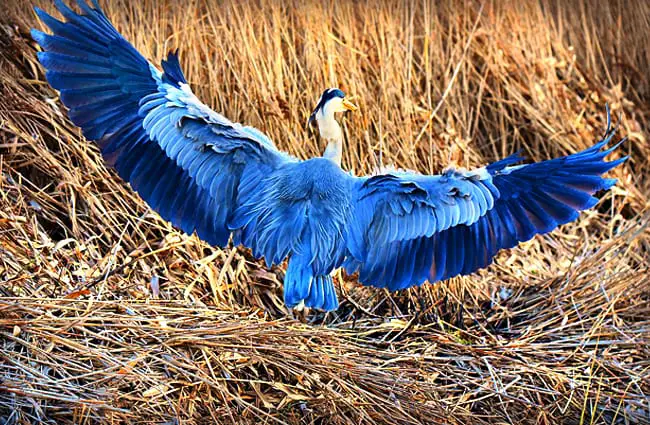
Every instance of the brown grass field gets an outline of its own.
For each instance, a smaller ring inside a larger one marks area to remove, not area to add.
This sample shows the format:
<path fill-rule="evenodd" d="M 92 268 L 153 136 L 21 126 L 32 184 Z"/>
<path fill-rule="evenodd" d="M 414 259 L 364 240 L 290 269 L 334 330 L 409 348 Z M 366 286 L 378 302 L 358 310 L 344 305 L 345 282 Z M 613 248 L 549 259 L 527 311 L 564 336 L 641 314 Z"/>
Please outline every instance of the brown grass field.
<path fill-rule="evenodd" d="M 335 276 L 341 306 L 336 312 L 295 314 L 282 305 L 282 267 L 267 269 L 243 248 L 217 249 L 175 229 L 147 207 L 115 173 L 105 168 L 95 147 L 69 121 L 56 93 L 45 82 L 28 29 L 39 25 L 28 1 L 3 1 L 0 24 L 0 422 L 11 424 L 59 423 L 162 424 L 241 423 L 342 424 L 650 424 L 650 207 L 650 3 L 644 0 L 507 2 L 462 0 L 301 2 L 288 0 L 224 1 L 101 1 L 115 26 L 148 58 L 157 63 L 168 50 L 177 48 L 190 83 L 200 99 L 232 119 L 259 127 L 282 148 L 302 158 L 319 155 L 323 148 L 315 134 L 305 130 L 306 119 L 324 88 L 337 85 L 353 97 L 361 111 L 343 118 L 346 137 L 344 167 L 360 175 L 383 163 L 433 174 L 449 164 L 477 167 L 520 149 L 534 161 L 575 152 L 596 142 L 605 130 L 605 104 L 609 102 L 621 136 L 629 136 L 619 154 L 632 158 L 611 173 L 620 182 L 577 221 L 499 255 L 493 266 L 474 275 L 396 293 L 360 286 L 352 276 Z M 53 5 L 38 1 L 47 11 Z"/>

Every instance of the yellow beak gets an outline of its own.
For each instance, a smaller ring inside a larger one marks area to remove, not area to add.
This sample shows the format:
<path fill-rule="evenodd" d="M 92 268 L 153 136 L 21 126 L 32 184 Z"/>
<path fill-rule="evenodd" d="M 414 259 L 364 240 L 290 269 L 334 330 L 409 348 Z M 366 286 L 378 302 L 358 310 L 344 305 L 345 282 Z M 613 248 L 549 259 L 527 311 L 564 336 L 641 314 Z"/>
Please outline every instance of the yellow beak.
<path fill-rule="evenodd" d="M 344 98 L 342 101 L 342 104 L 345 109 L 351 111 L 355 111 L 359 109 L 358 106 L 357 106 L 348 100 Z"/>

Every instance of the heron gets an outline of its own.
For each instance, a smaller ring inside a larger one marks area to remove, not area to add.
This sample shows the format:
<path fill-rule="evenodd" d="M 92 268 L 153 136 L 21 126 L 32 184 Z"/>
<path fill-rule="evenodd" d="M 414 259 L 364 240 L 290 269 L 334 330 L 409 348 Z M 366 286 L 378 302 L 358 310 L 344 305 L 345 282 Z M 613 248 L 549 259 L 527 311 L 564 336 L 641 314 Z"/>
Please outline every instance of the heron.
<path fill-rule="evenodd" d="M 344 136 L 335 114 L 358 109 L 339 88 L 325 89 L 309 120 L 316 123 L 327 146 L 322 156 L 302 160 L 281 151 L 261 130 L 233 122 L 202 103 L 192 91 L 180 67 L 177 51 L 169 53 L 158 68 L 148 61 L 115 29 L 97 2 L 79 1 L 79 13 L 59 0 L 54 2 L 64 19 L 59 21 L 38 8 L 34 9 L 51 34 L 33 29 L 31 35 L 41 48 L 38 57 L 50 85 L 57 90 L 72 122 L 81 129 L 85 138 L 98 144 L 105 163 L 116 171 L 154 211 L 187 234 L 196 233 L 200 239 L 219 247 L 243 245 L 270 267 L 287 261 L 283 292 L 285 304 L 291 308 L 304 306 L 329 311 L 339 307 L 332 276 L 338 268 L 357 275 L 360 283 L 392 291 L 469 274 L 490 265 L 498 251 L 509 248 L 578 218 L 580 211 L 593 207 L 598 201 L 597 194 L 612 187 L 617 180 L 602 176 L 628 158 L 605 160 L 621 143 L 608 146 L 614 133 L 608 111 L 607 129 L 601 141 L 581 152 L 544 161 L 528 163 L 517 153 L 475 170 L 449 169 L 436 176 L 407 171 L 381 171 L 369 176 L 356 176 L 341 169 Z"/>

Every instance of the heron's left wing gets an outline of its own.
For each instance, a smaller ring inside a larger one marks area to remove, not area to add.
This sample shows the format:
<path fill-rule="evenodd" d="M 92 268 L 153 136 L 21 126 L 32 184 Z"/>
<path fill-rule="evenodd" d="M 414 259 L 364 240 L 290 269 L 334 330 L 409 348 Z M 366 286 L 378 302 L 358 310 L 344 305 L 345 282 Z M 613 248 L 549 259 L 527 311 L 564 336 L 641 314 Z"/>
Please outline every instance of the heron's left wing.
<path fill-rule="evenodd" d="M 499 250 L 512 247 L 537 235 L 548 232 L 560 225 L 576 219 L 579 212 L 596 204 L 595 192 L 610 188 L 617 180 L 603 178 L 602 174 L 623 162 L 625 158 L 604 162 L 605 157 L 616 148 L 604 149 L 614 132 L 608 130 L 604 139 L 590 148 L 576 154 L 531 164 L 515 165 L 523 159 L 514 155 L 475 171 L 450 171 L 440 176 L 426 176 L 409 173 L 394 173 L 359 179 L 356 184 L 352 218 L 347 227 L 345 237 L 349 253 L 345 266 L 348 272 L 359 272 L 359 280 L 364 284 L 397 290 L 428 281 L 433 282 L 462 274 L 468 274 L 488 265 Z"/>
<path fill-rule="evenodd" d="M 257 183 L 282 164 L 295 159 L 277 150 L 271 141 L 258 130 L 234 123 L 201 103 L 191 91 L 184 77 L 176 55 L 170 53 L 160 72 L 117 32 L 94 0 L 92 8 L 83 1 L 78 2 L 82 13 L 78 14 L 58 0 L 55 4 L 67 22 L 59 21 L 37 8 L 36 13 L 52 31 L 51 35 L 33 29 L 32 34 L 44 51 L 39 53 L 39 60 L 45 68 L 47 81 L 61 93 L 61 100 L 69 109 L 69 118 L 81 128 L 86 138 L 97 142 L 107 163 L 138 192 L 143 199 L 164 218 L 188 233 L 195 231 L 201 238 L 214 245 L 226 245 L 231 232 L 229 222 L 238 206 L 245 203 L 255 191 Z M 279 247 L 283 253 L 287 247 Z"/>

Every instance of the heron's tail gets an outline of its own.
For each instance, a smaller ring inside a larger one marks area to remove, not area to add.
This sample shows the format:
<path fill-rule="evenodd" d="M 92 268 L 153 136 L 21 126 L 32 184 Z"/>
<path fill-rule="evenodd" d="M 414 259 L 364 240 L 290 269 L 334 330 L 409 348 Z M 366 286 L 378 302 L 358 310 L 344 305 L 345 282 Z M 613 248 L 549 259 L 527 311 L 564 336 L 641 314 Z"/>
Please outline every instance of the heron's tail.
<path fill-rule="evenodd" d="M 338 307 L 338 302 L 331 275 L 314 275 L 312 268 L 308 261 L 303 260 L 303 256 L 293 256 L 289 261 L 284 283 L 284 299 L 287 306 L 291 308 L 298 306 L 302 303 L 308 307 L 329 311 L 334 310 Z"/>

